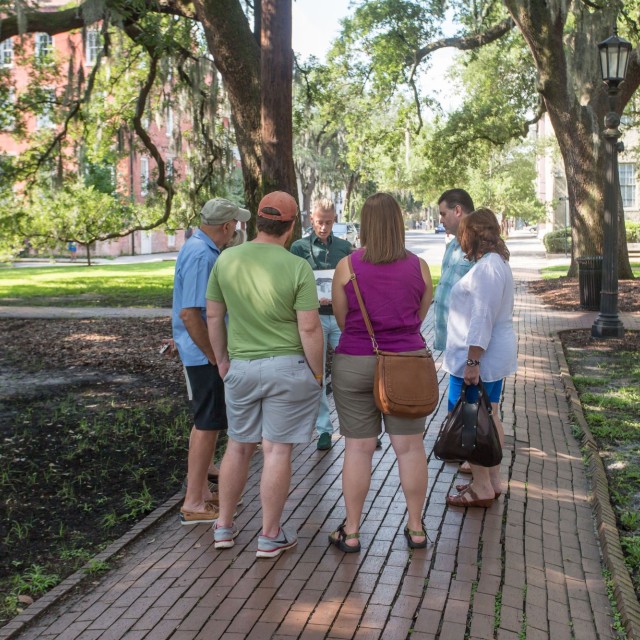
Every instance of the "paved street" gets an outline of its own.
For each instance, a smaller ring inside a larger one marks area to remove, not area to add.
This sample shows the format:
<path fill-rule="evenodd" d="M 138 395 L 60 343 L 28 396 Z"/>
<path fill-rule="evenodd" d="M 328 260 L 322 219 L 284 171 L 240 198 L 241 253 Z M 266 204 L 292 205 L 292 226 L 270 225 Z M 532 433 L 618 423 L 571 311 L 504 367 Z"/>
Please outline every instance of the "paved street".
<path fill-rule="evenodd" d="M 258 492 L 261 456 L 254 457 L 247 489 L 237 520 L 242 530 L 233 549 L 215 551 L 209 526 L 180 527 L 177 515 L 179 497 L 142 523 L 128 545 L 107 550 L 112 568 L 107 574 L 74 587 L 77 575 L 32 606 L 25 614 L 0 631 L 0 638 L 81 640 L 177 640 L 327 638 L 410 640 L 519 639 L 590 640 L 614 638 L 611 610 L 602 573 L 601 558 L 590 501 L 590 489 L 581 452 L 571 430 L 570 408 L 562 379 L 557 330 L 591 326 L 595 313 L 564 313 L 549 310 L 527 291 L 526 281 L 536 276 L 543 259 L 539 244 L 524 237 L 511 243 L 517 289 L 515 315 L 518 338 L 519 371 L 507 381 L 501 409 L 507 437 L 502 468 L 505 491 L 489 510 L 446 507 L 445 497 L 460 480 L 456 466 L 429 458 L 429 491 L 424 523 L 434 544 L 426 550 L 408 550 L 402 532 L 406 517 L 396 461 L 386 437 L 382 450 L 375 452 L 373 483 L 364 511 L 361 553 L 347 556 L 327 544 L 327 536 L 344 518 L 340 475 L 344 448 L 336 429 L 332 450 L 317 452 L 314 442 L 294 448 L 292 488 L 285 512 L 285 522 L 299 531 L 299 545 L 275 561 L 255 559 L 261 517 Z M 429 419 L 425 439 L 426 451 L 430 451 L 446 411 L 446 400 Z M 640 314 L 622 314 L 625 327 L 640 328 Z M 19 628 L 36 610 L 51 605 L 25 629 Z M 429 344 L 432 340 L 430 317 L 423 327 Z M 441 392 L 446 397 L 446 378 L 440 370 Z M 421 251 L 437 251 L 428 242 Z M 409 242 L 421 243 L 417 233 Z"/>

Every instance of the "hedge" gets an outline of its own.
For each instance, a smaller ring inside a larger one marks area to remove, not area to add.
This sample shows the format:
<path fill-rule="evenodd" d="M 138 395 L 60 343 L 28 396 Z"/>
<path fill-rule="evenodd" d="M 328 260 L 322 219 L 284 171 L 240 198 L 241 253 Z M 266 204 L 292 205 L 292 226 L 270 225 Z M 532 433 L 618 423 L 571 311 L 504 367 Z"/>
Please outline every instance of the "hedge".
<path fill-rule="evenodd" d="M 572 241 L 569 227 L 547 233 L 543 238 L 543 242 L 547 253 L 564 253 L 565 249 L 565 235 L 567 238 L 567 248 L 571 249 Z M 636 243 L 640 242 L 640 222 L 629 222 L 625 222 L 626 234 L 626 239 L 628 243 Z"/>
<path fill-rule="evenodd" d="M 571 237 L 570 228 L 566 227 L 558 230 L 547 233 L 543 238 L 543 242 L 547 253 L 564 253 L 565 247 L 570 250 L 572 245 L 572 241 Z M 565 237 L 566 239 L 566 246 L 565 243 Z"/>

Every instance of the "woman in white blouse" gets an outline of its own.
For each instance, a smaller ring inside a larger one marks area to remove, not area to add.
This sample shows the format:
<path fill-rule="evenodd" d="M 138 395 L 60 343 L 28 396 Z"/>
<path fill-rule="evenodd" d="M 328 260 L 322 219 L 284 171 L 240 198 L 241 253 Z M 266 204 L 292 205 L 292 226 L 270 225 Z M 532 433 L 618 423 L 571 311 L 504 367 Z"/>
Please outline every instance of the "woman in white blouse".
<path fill-rule="evenodd" d="M 472 269 L 455 284 L 451 291 L 447 331 L 447 340 L 442 367 L 450 374 L 449 397 L 449 412 L 460 396 L 463 381 L 466 385 L 477 385 L 480 378 L 486 394 L 492 404 L 494 417 L 502 445 L 504 440 L 504 431 L 499 415 L 499 404 L 504 377 L 515 372 L 517 367 L 516 337 L 513 327 L 514 285 L 509 263 L 509 252 L 500 235 L 500 227 L 494 213 L 488 209 L 478 209 L 462 219 L 458 232 L 458 240 L 467 258 L 476 262 Z M 472 480 L 469 484 L 457 485 L 458 494 L 448 496 L 447 503 L 452 506 L 469 507 L 488 507 L 502 494 L 499 466 L 489 468 L 471 464 Z M 467 398 L 473 402 L 477 397 L 477 387 L 473 386 L 468 389 Z"/>

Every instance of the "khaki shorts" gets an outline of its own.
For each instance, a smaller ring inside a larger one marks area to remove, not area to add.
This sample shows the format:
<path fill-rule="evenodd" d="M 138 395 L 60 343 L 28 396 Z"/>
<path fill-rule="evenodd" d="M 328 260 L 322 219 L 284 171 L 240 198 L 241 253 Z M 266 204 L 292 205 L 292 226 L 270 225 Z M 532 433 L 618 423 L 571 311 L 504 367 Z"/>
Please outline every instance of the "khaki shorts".
<path fill-rule="evenodd" d="M 335 353 L 332 368 L 332 384 L 334 398 L 339 420 L 340 434 L 346 437 L 357 438 L 378 437 L 382 431 L 382 419 L 384 419 L 385 431 L 391 435 L 411 435 L 424 433 L 426 417 L 411 419 L 382 415 L 375 404 L 373 396 L 373 385 L 376 363 L 376 356 L 354 356 Z M 422 350 L 408 353 L 423 353 Z"/>
<path fill-rule="evenodd" d="M 237 442 L 250 443 L 259 443 L 263 438 L 271 442 L 293 444 L 310 442 L 318 413 L 322 390 L 303 356 L 279 356 L 254 360 L 231 360 L 230 368 L 224 379 L 228 424 L 227 436 Z"/>

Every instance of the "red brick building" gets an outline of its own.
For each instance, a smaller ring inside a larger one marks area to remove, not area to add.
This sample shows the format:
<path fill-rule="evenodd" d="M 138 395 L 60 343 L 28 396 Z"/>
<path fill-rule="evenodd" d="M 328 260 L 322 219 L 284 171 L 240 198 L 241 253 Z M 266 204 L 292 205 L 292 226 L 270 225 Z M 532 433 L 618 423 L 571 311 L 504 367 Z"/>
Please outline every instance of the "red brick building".
<path fill-rule="evenodd" d="M 102 48 L 100 26 L 96 24 L 85 29 L 54 35 L 37 33 L 6 39 L 0 43 L 0 66 L 9 72 L 10 82 L 9 100 L 14 100 L 28 89 L 33 80 L 31 76 L 32 69 L 24 60 L 34 60 L 37 65 L 53 65 L 60 71 L 58 80 L 40 88 L 41 101 L 38 115 L 28 114 L 23 118 L 28 139 L 18 139 L 10 122 L 0 133 L 0 153 L 17 157 L 30 147 L 29 138 L 44 129 L 58 129 L 62 125 L 56 121 L 55 113 L 65 94 L 68 74 L 81 74 L 87 79 Z M 191 128 L 190 115 L 177 111 L 172 105 L 147 115 L 143 124 L 166 163 L 167 174 L 178 178 L 185 173 L 181 157 L 188 152 L 188 136 L 181 135 Z M 125 148 L 125 154 L 113 169 L 116 188 L 119 193 L 137 203 L 143 203 L 156 174 L 156 162 L 140 145 L 132 143 L 129 135 L 118 143 Z M 184 242 L 184 230 L 177 230 L 175 235 L 167 235 L 164 231 L 138 232 L 109 242 L 98 242 L 91 250 L 92 255 L 111 256 L 152 253 L 178 250 Z M 41 10 L 54 10 L 68 3 L 63 0 L 45 0 L 40 3 Z M 79 247 L 78 253 L 81 257 L 85 252 L 83 247 Z"/>

